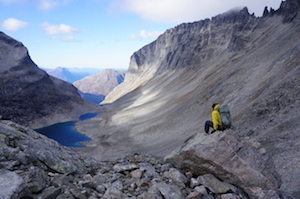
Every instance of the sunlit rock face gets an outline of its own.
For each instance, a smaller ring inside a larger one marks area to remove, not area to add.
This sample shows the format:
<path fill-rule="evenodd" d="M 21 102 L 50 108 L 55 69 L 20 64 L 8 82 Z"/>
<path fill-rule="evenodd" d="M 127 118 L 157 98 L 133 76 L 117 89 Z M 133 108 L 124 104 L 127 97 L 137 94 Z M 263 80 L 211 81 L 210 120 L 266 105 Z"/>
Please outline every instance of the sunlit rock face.
<path fill-rule="evenodd" d="M 106 96 L 107 95 L 118 85 L 124 81 L 126 71 L 124 70 L 120 70 L 106 69 L 97 73 L 86 77 L 73 83 L 78 89 L 84 93 L 87 93 L 95 95 L 102 95 Z"/>
<path fill-rule="evenodd" d="M 131 152 L 139 151 L 164 157 L 180 146 L 192 135 L 197 134 L 205 137 L 203 123 L 211 117 L 211 105 L 216 102 L 229 104 L 233 121 L 233 129 L 224 132 L 238 138 L 248 137 L 257 139 L 271 156 L 274 162 L 275 168 L 282 177 L 282 185 L 280 189 L 291 192 L 297 196 L 300 172 L 297 166 L 300 161 L 299 131 L 300 127 L 299 101 L 300 63 L 300 27 L 299 0 L 289 0 L 282 3 L 279 9 L 265 13 L 264 17 L 258 18 L 248 13 L 247 9 L 228 12 L 209 19 L 191 23 L 182 24 L 168 30 L 155 41 L 144 47 L 132 55 L 130 65 L 124 83 L 114 89 L 103 103 L 105 108 L 101 115 L 89 121 L 82 122 L 77 129 L 87 133 L 93 140 L 83 152 L 91 155 L 96 158 L 115 158 Z"/>
<path fill-rule="evenodd" d="M 77 92 L 77 89 L 70 84 L 50 76 L 46 74 L 43 70 L 39 69 L 31 59 L 26 48 L 19 42 L 1 32 L 0 33 L 0 78 L 0 114 L 2 118 L 11 120 L 27 126 L 38 127 L 63 120 L 72 118 L 72 116 L 67 114 L 85 105 L 89 106 L 80 96 Z"/>
<path fill-rule="evenodd" d="M 95 100 L 90 100 L 98 104 L 103 101 L 108 94 L 117 86 L 123 82 L 125 77 L 126 71 L 124 70 L 120 70 L 106 69 L 97 73 L 86 77 L 73 83 L 74 86 L 79 89 L 82 94 L 83 97 L 88 100 L 93 97 L 97 99 Z"/>

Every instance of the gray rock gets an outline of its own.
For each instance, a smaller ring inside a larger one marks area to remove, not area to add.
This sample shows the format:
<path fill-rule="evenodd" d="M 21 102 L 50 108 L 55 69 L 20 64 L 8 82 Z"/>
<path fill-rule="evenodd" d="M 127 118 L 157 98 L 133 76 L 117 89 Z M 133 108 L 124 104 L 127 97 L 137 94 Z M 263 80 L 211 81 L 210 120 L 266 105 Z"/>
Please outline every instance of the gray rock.
<path fill-rule="evenodd" d="M 51 199 L 55 198 L 59 196 L 62 190 L 61 188 L 57 188 L 52 186 L 47 188 L 40 194 L 39 195 L 38 199 Z"/>
<path fill-rule="evenodd" d="M 125 198 L 123 199 L 129 198 L 119 190 L 115 188 L 108 188 L 102 198 L 103 199 L 110 199 Z"/>
<path fill-rule="evenodd" d="M 159 191 L 160 190 L 154 189 L 149 189 L 148 191 L 143 193 L 136 198 L 139 199 L 164 199 L 163 197 Z"/>
<path fill-rule="evenodd" d="M 37 193 L 45 189 L 48 179 L 45 171 L 37 167 L 30 167 L 30 168 L 28 171 L 20 173 L 22 174 L 20 175 L 25 176 L 23 178 L 27 186 L 31 193 Z"/>
<path fill-rule="evenodd" d="M 234 194 L 229 193 L 227 194 L 223 194 L 221 195 L 221 199 L 240 199 L 240 197 Z"/>
<path fill-rule="evenodd" d="M 190 183 L 190 187 L 193 188 L 201 184 L 200 183 L 196 178 L 191 178 Z"/>
<path fill-rule="evenodd" d="M 106 190 L 105 186 L 104 186 L 100 184 L 100 186 L 99 184 L 96 188 L 96 191 L 101 194 L 104 194 Z"/>
<path fill-rule="evenodd" d="M 73 195 L 71 193 L 67 194 L 63 193 L 65 194 L 60 194 L 59 197 L 58 195 L 56 199 L 74 199 Z"/>
<path fill-rule="evenodd" d="M 280 198 L 277 192 L 273 190 L 264 190 L 260 187 L 252 187 L 250 188 L 245 188 L 245 190 L 249 196 L 250 198 L 257 199 L 262 199 L 269 198 L 276 199 L 280 199 Z"/>
<path fill-rule="evenodd" d="M 180 188 L 174 185 L 167 184 L 162 182 L 163 183 L 155 183 L 153 186 L 158 189 L 163 197 L 163 198 L 168 199 L 182 199 L 183 197 L 183 195 Z"/>
<path fill-rule="evenodd" d="M 203 186 L 198 186 L 194 188 L 194 190 L 202 194 L 203 195 L 208 195 L 208 193 L 205 187 L 202 185 Z"/>
<path fill-rule="evenodd" d="M 27 193 L 27 188 L 23 180 L 20 176 L 13 172 L 2 169 L 0 171 L 0 198 L 3 199 L 19 198 L 26 197 L 30 197 L 30 193 L 28 191 Z"/>
<path fill-rule="evenodd" d="M 140 169 L 135 169 L 137 170 L 133 170 L 130 174 L 132 178 L 140 179 L 142 177 L 143 173 Z"/>
<path fill-rule="evenodd" d="M 111 184 L 111 187 L 119 190 L 122 191 L 123 187 L 123 183 L 119 180 L 116 181 Z"/>
<path fill-rule="evenodd" d="M 173 167 L 172 165 L 168 163 L 169 164 L 163 164 L 161 167 L 161 172 L 169 171 L 169 169 Z"/>
<path fill-rule="evenodd" d="M 223 182 L 219 180 L 214 176 L 211 174 L 204 174 L 206 175 L 200 176 L 197 178 L 198 182 L 208 188 L 213 193 L 220 194 L 229 192 L 231 189 L 231 185 L 225 182 Z"/>
<path fill-rule="evenodd" d="M 87 199 L 87 196 L 85 195 L 85 191 L 83 191 L 75 187 L 73 187 L 69 189 L 70 193 L 77 199 Z"/>
<path fill-rule="evenodd" d="M 144 172 L 144 177 L 149 178 L 154 178 L 159 177 L 159 175 L 156 171 L 155 169 L 151 164 L 147 163 L 140 163 L 139 166 L 140 170 Z"/>
<path fill-rule="evenodd" d="M 277 191 L 280 186 L 280 178 L 274 168 L 269 166 L 272 162 L 270 158 L 262 147 L 256 141 L 254 145 L 252 141 L 244 140 L 240 141 L 232 137 L 225 134 L 213 134 L 213 136 L 207 137 L 198 136 L 194 140 L 190 140 L 184 147 L 177 150 L 170 155 L 165 159 L 180 168 L 184 168 L 194 172 L 196 174 L 214 173 L 216 177 L 232 184 L 244 187 L 260 187 L 264 190 L 272 190 Z"/>
<path fill-rule="evenodd" d="M 124 165 L 120 164 L 117 164 L 113 166 L 113 169 L 117 172 L 130 171 L 134 169 L 136 169 L 139 167 L 135 164 L 128 164 Z"/>
<path fill-rule="evenodd" d="M 194 191 L 190 193 L 186 198 L 187 199 L 201 199 L 202 198 L 200 193 L 196 191 Z"/>
<path fill-rule="evenodd" d="M 187 177 L 178 170 L 174 168 L 171 168 L 170 170 L 163 173 L 163 176 L 171 179 L 176 182 L 185 183 L 187 183 Z"/>

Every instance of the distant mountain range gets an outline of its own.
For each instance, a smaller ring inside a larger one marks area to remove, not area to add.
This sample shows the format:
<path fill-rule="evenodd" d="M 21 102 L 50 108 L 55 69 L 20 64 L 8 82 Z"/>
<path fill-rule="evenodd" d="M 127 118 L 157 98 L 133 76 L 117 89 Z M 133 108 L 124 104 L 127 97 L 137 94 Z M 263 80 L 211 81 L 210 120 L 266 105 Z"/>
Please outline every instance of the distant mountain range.
<path fill-rule="evenodd" d="M 106 69 L 97 73 L 86 77 L 73 83 L 73 85 L 79 89 L 82 97 L 90 101 L 98 104 L 104 100 L 105 98 L 113 89 L 124 81 L 126 71 L 124 70 L 120 70 Z"/>
<path fill-rule="evenodd" d="M 53 69 L 41 68 L 44 70 L 50 75 L 65 81 L 72 83 L 81 79 L 85 77 L 96 73 L 100 71 L 101 71 L 101 69 L 87 68 L 70 68 L 62 67 L 58 67 Z"/>

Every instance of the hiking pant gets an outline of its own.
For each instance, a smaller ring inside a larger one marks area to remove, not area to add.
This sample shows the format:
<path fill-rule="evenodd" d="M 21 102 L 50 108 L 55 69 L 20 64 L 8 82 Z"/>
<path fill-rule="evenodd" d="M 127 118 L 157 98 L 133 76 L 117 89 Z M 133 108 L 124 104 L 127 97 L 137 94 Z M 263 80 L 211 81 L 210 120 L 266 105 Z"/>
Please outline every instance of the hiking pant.
<path fill-rule="evenodd" d="M 209 129 L 210 127 L 213 128 L 213 122 L 211 121 L 206 121 L 205 124 L 204 128 L 206 133 L 209 134 Z M 217 130 L 222 131 L 225 129 L 220 126 L 219 125 Z M 213 129 L 213 130 L 210 134 L 214 133 L 216 130 Z"/>
<path fill-rule="evenodd" d="M 213 128 L 213 122 L 211 121 L 206 121 L 205 124 L 204 128 L 206 133 L 209 134 L 209 131 L 210 127 Z M 213 133 L 215 130 L 212 131 L 212 132 Z"/>

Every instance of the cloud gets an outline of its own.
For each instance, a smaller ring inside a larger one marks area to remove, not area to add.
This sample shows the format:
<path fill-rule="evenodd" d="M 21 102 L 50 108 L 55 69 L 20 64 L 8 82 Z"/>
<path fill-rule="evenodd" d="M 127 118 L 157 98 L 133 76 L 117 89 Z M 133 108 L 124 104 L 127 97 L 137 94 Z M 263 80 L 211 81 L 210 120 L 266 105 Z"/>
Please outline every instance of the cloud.
<path fill-rule="evenodd" d="M 73 0 L 40 0 L 39 8 L 42 10 L 45 10 L 46 11 L 54 8 L 60 6 L 65 5 L 72 1 Z"/>
<path fill-rule="evenodd" d="M 58 40 L 68 42 L 80 42 L 72 36 L 52 36 L 51 39 L 54 40 Z"/>
<path fill-rule="evenodd" d="M 156 38 L 160 35 L 162 34 L 162 32 L 156 31 L 148 32 L 144 30 L 142 30 L 138 33 L 140 34 L 131 34 L 131 39 L 141 39 L 146 40 Z"/>
<path fill-rule="evenodd" d="M 23 21 L 13 18 L 9 18 L 4 21 L 3 20 L 2 27 L 6 30 L 11 31 L 15 31 L 19 30 L 28 26 L 30 24 L 27 22 Z"/>
<path fill-rule="evenodd" d="M 40 10 L 47 11 L 52 9 L 56 7 L 67 5 L 69 3 L 73 1 L 74 0 L 37 0 L 33 1 L 35 2 Z M 0 0 L 0 2 L 7 3 L 5 4 L 14 3 L 22 3 L 28 1 L 26 2 L 30 3 L 28 2 L 33 0 Z"/>
<path fill-rule="evenodd" d="M 68 25 L 63 24 L 57 25 L 53 25 L 46 22 L 42 24 L 42 28 L 43 27 L 45 32 L 48 34 L 52 35 L 63 34 L 72 34 L 80 32 L 80 30 L 76 28 L 74 28 Z"/>
<path fill-rule="evenodd" d="M 212 17 L 225 12 L 234 8 L 241 8 L 247 6 L 250 13 L 255 12 L 256 16 L 261 16 L 263 12 L 265 6 L 269 6 L 277 9 L 282 1 L 280 0 L 225 0 L 209 0 L 211 1 L 203 0 L 140 0 L 120 0 L 118 1 L 120 8 L 126 11 L 134 13 L 141 16 L 143 19 L 158 22 L 176 23 L 197 21 L 203 19 Z"/>

